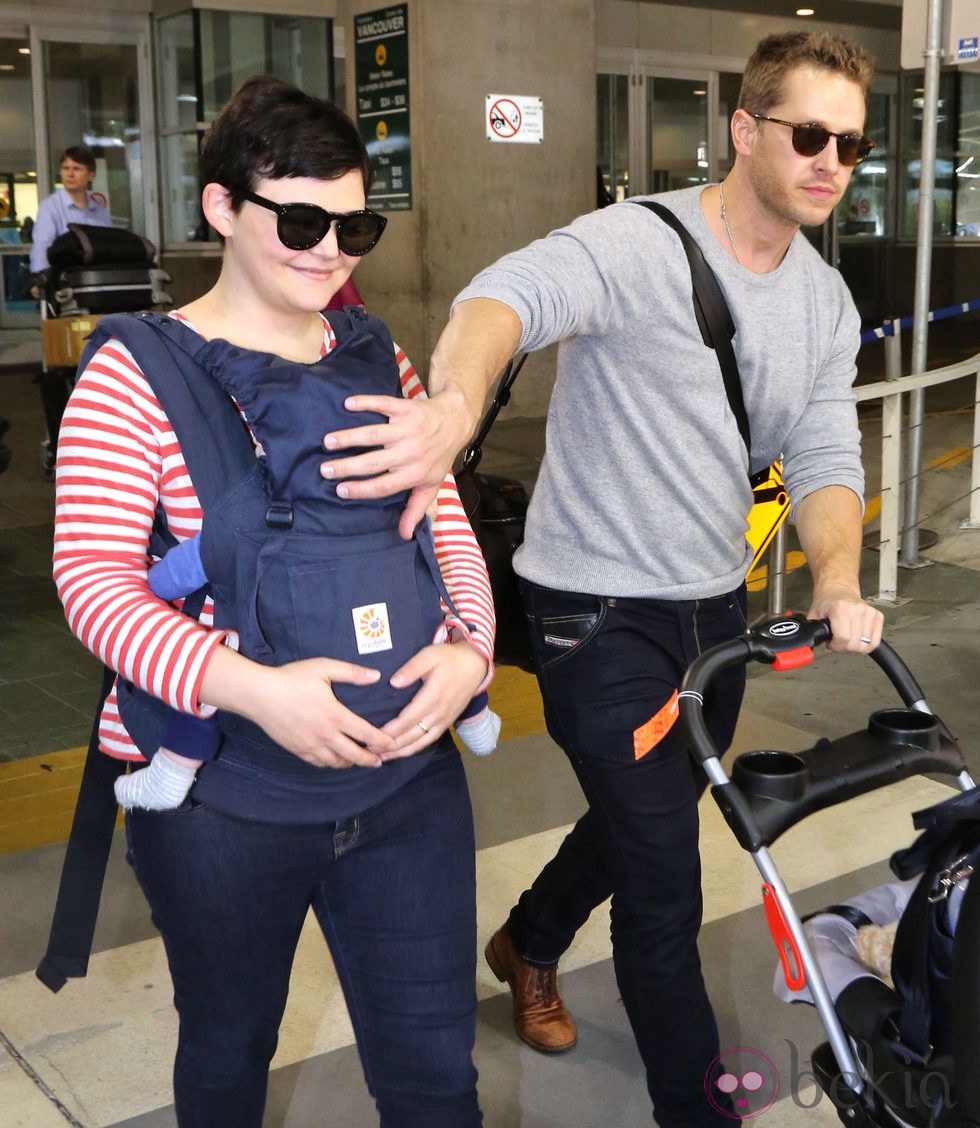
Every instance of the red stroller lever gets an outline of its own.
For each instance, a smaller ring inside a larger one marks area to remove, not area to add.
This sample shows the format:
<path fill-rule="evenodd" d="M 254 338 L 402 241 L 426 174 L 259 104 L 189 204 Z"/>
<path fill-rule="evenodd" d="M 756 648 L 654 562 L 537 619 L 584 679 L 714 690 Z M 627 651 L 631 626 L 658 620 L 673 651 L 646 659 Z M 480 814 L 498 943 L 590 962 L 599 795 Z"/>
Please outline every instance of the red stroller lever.
<path fill-rule="evenodd" d="M 800 952 L 789 928 L 772 884 L 766 882 L 762 888 L 763 900 L 768 926 L 776 947 L 787 986 L 794 991 L 802 989 L 806 983 L 806 976 Z"/>

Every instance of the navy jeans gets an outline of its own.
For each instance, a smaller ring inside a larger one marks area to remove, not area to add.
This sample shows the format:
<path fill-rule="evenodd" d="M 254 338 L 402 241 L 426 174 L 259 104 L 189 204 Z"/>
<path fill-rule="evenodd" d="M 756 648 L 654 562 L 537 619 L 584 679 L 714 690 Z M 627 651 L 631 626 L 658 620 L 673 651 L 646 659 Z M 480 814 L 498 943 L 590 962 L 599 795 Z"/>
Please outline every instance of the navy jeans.
<path fill-rule="evenodd" d="M 659 1128 L 734 1125 L 738 1118 L 720 1113 L 704 1098 L 704 1075 L 719 1051 L 717 1026 L 703 980 L 696 942 L 702 917 L 697 800 L 705 782 L 702 770 L 694 767 L 677 721 L 648 752 L 650 722 L 668 703 L 697 654 L 745 631 L 744 590 L 713 599 L 690 601 L 615 598 L 554 591 L 521 581 L 548 730 L 570 760 L 590 806 L 512 912 L 507 925 L 519 953 L 538 966 L 554 965 L 594 907 L 611 895 L 611 930 L 617 983 L 647 1072 L 648 1086 Z M 724 671 L 711 686 L 705 702 L 706 722 L 719 750 L 731 743 L 744 689 L 745 671 L 741 666 Z"/>
<path fill-rule="evenodd" d="M 131 811 L 127 816 L 129 859 L 149 902 L 166 947 L 180 1023 L 174 1074 L 175 1103 L 180 1128 L 261 1128 L 269 1065 L 275 1051 L 295 950 L 308 909 L 312 907 L 329 946 L 351 1018 L 367 1084 L 379 1110 L 382 1128 L 477 1128 L 481 1123 L 472 1053 L 475 1037 L 475 850 L 471 808 L 461 760 L 448 735 L 433 762 L 380 805 L 341 823 L 284 826 L 238 820 L 191 802 L 172 812 Z M 329 1093 L 324 1093 L 324 1124 L 330 1124 Z"/>

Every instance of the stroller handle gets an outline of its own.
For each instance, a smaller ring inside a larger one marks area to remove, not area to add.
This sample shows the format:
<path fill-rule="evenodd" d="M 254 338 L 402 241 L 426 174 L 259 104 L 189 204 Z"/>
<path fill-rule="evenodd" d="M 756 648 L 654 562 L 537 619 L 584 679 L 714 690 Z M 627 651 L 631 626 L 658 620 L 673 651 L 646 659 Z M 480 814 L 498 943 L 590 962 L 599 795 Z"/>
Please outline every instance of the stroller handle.
<path fill-rule="evenodd" d="M 679 714 L 687 734 L 691 753 L 700 764 L 721 756 L 723 750 L 717 749 L 703 719 L 703 701 L 706 689 L 715 676 L 725 668 L 754 661 L 767 664 L 778 670 L 797 668 L 812 661 L 814 647 L 829 641 L 832 636 L 830 621 L 826 619 L 811 620 L 799 613 L 790 612 L 779 616 L 767 616 L 757 621 L 741 636 L 707 650 L 694 661 L 686 673 L 679 695 Z M 924 703 L 922 690 L 907 666 L 891 647 L 883 641 L 869 655 L 886 674 L 906 706 L 930 712 Z"/>

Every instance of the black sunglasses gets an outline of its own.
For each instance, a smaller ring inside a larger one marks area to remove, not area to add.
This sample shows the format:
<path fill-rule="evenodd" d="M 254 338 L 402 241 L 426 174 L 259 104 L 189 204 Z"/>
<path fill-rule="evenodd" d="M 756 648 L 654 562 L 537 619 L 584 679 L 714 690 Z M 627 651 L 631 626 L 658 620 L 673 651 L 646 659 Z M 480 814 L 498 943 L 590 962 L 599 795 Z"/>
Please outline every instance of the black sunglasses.
<path fill-rule="evenodd" d="M 252 192 L 244 192 L 243 198 L 277 213 L 277 232 L 280 242 L 289 249 L 304 250 L 314 247 L 325 237 L 333 222 L 337 221 L 337 244 L 341 253 L 351 256 L 361 256 L 373 249 L 379 241 L 387 223 L 386 217 L 367 209 L 344 213 L 329 212 L 317 205 L 306 203 L 294 203 L 278 204 Z"/>
<path fill-rule="evenodd" d="M 792 146 L 799 155 L 806 157 L 813 157 L 822 152 L 832 137 L 836 138 L 838 158 L 841 164 L 848 167 L 853 167 L 865 160 L 876 146 L 876 142 L 856 133 L 835 133 L 816 123 L 797 123 L 753 113 L 752 118 L 761 121 L 766 121 L 790 127 L 792 131 Z"/>

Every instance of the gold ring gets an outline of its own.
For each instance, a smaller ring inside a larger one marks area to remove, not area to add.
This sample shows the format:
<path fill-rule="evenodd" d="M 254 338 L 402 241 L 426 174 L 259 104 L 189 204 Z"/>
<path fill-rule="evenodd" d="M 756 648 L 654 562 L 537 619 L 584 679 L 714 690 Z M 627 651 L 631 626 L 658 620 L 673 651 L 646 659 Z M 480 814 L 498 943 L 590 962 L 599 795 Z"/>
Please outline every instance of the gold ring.
<path fill-rule="evenodd" d="M 423 734 L 429 734 L 429 728 L 422 720 L 416 723 L 421 730 Z"/>
<path fill-rule="evenodd" d="M 861 636 L 859 641 L 863 644 L 869 644 L 873 641 L 870 637 L 865 636 Z"/>

